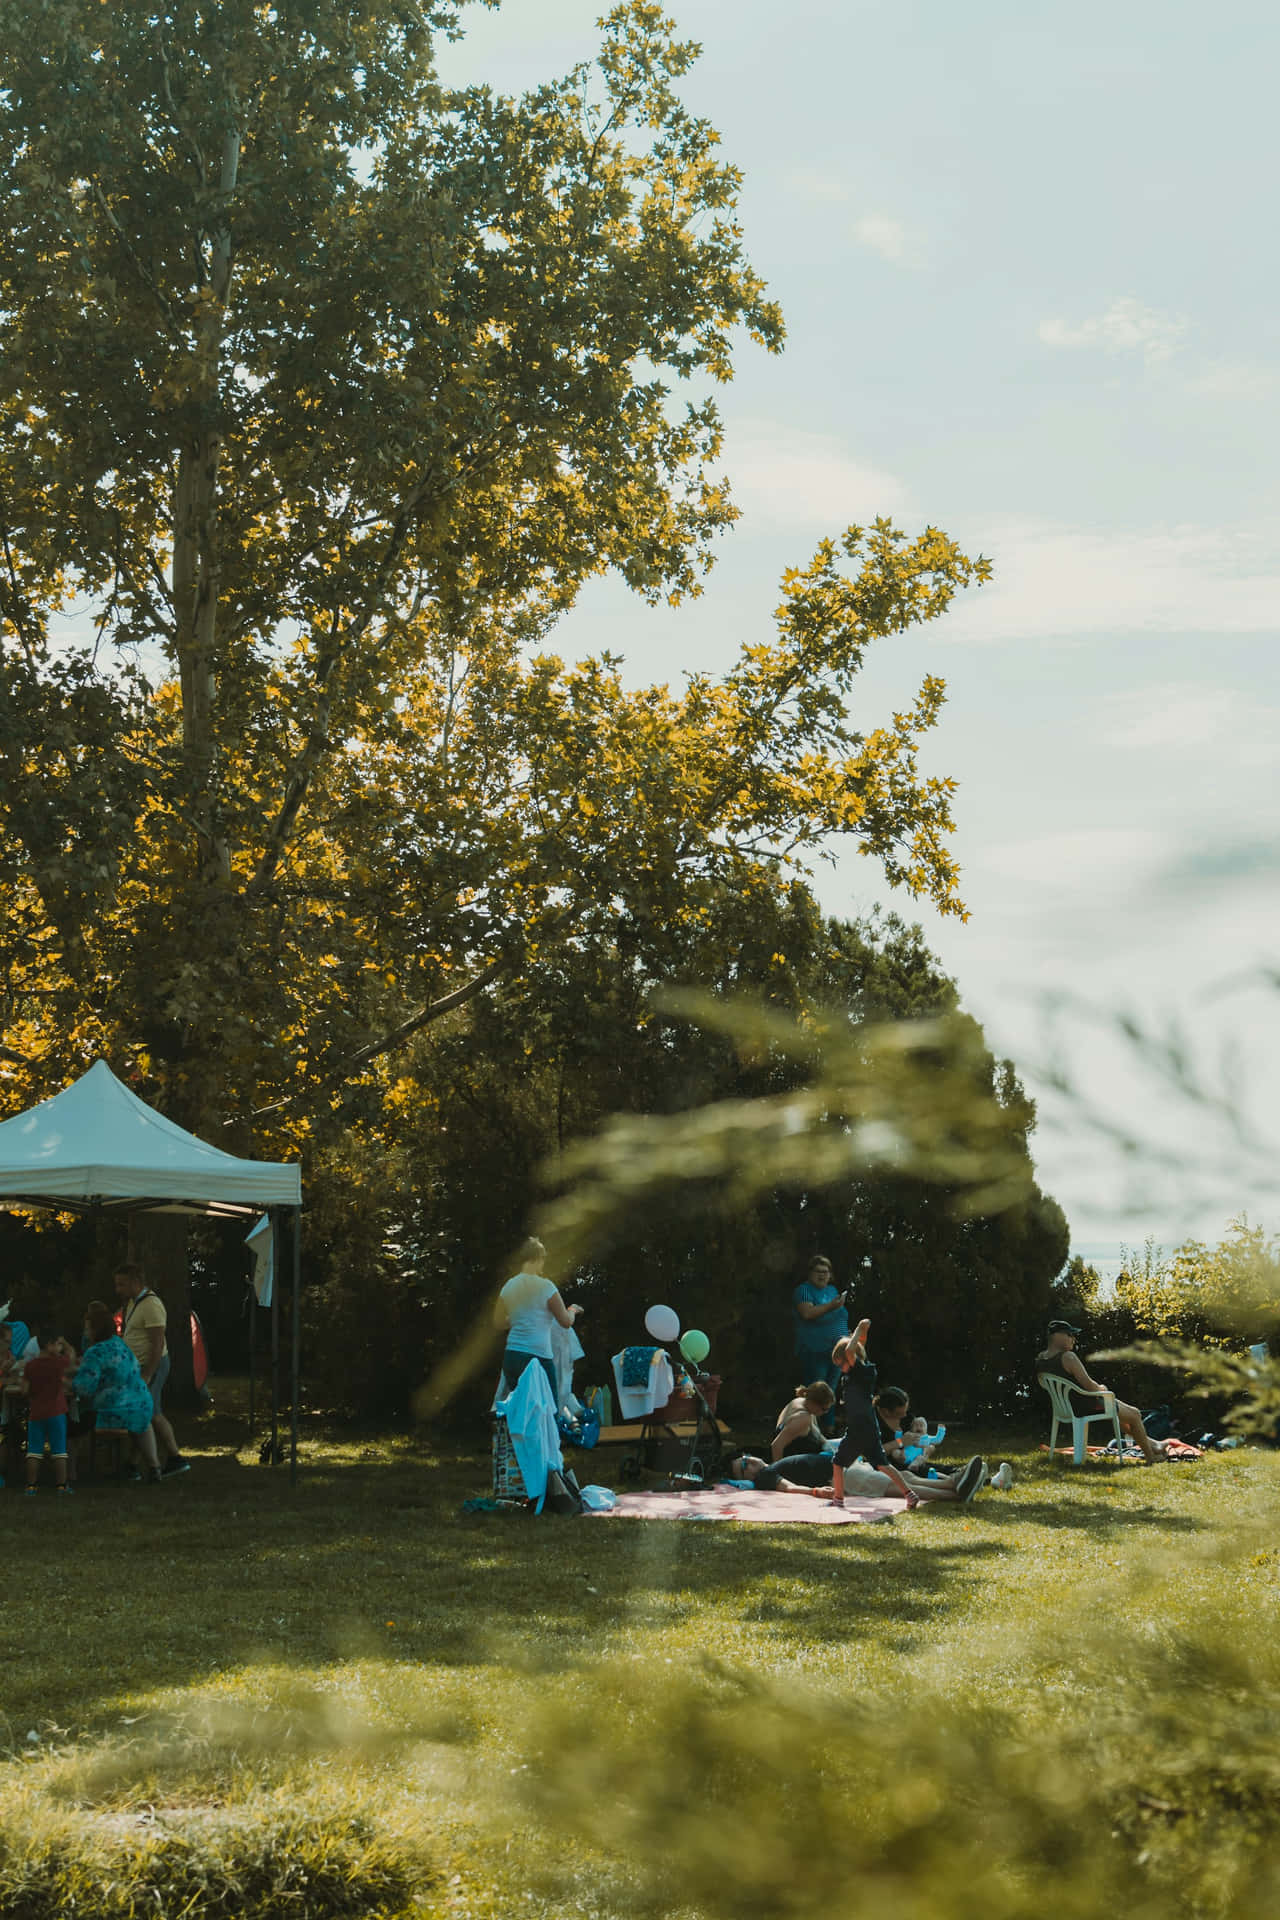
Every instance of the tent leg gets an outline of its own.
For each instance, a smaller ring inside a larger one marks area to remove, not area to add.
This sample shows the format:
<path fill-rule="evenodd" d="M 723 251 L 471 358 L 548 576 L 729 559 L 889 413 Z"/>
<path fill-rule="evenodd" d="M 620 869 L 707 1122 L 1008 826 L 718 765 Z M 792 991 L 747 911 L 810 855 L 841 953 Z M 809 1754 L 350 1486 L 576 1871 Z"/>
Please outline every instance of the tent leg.
<path fill-rule="evenodd" d="M 271 1440 L 270 1463 L 273 1467 L 279 1458 L 280 1358 L 280 1281 L 283 1268 L 281 1257 L 282 1210 L 272 1210 L 273 1255 L 273 1277 L 271 1307 Z"/>
<path fill-rule="evenodd" d="M 253 1439 L 256 1423 L 256 1371 L 255 1367 L 256 1353 L 256 1324 L 257 1302 L 254 1290 L 251 1284 L 248 1295 L 249 1333 L 249 1373 L 248 1416 L 249 1438 Z"/>
<path fill-rule="evenodd" d="M 301 1300 L 300 1280 L 301 1272 L 301 1209 L 296 1207 L 293 1211 L 292 1228 L 291 1366 L 290 1469 L 290 1485 L 295 1488 L 297 1483 L 297 1455 L 299 1408 Z"/>

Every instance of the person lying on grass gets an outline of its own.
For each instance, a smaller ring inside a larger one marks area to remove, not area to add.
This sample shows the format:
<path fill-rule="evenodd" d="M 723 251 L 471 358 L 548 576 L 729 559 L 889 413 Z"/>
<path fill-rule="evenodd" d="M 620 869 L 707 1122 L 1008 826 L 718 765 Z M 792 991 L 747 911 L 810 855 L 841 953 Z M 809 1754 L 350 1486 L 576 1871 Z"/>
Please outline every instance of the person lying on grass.
<path fill-rule="evenodd" d="M 1074 1349 L 1080 1330 L 1064 1320 L 1056 1319 L 1049 1322 L 1045 1350 L 1038 1355 L 1035 1364 L 1037 1378 L 1049 1374 L 1055 1374 L 1065 1379 L 1073 1391 L 1073 1403 L 1078 1400 L 1080 1413 L 1104 1411 L 1101 1396 L 1112 1391 L 1091 1378 Z M 1122 1432 L 1130 1436 L 1141 1450 L 1148 1465 L 1168 1459 L 1168 1452 L 1164 1445 L 1151 1439 L 1136 1408 L 1116 1398 L 1115 1407 Z"/>
<path fill-rule="evenodd" d="M 970 1499 L 987 1477 L 986 1465 L 979 1456 L 973 1456 L 954 1478 L 931 1480 L 903 1472 L 888 1459 L 883 1442 L 883 1429 L 874 1404 L 877 1388 L 877 1369 L 867 1359 L 865 1350 L 871 1323 L 864 1317 L 850 1335 L 834 1344 L 832 1359 L 843 1374 L 843 1402 L 846 1427 L 834 1457 L 833 1504 L 843 1505 L 846 1476 L 855 1464 L 862 1463 L 890 1484 L 883 1492 L 897 1491 L 912 1508 L 923 1499 Z"/>
<path fill-rule="evenodd" d="M 824 1440 L 819 1421 L 834 1405 L 835 1396 L 831 1387 L 821 1380 L 797 1388 L 794 1396 L 780 1412 L 771 1446 L 771 1457 L 775 1461 L 794 1454 L 824 1452 Z"/>
<path fill-rule="evenodd" d="M 873 1404 L 882 1432 L 883 1443 L 890 1464 L 913 1472 L 923 1478 L 929 1478 L 935 1446 L 919 1444 L 929 1436 L 927 1422 L 921 1417 L 909 1420 L 910 1400 L 905 1388 L 884 1385 L 875 1393 Z M 1014 1482 L 1011 1462 L 1005 1461 L 989 1479 L 990 1485 L 1005 1492 Z M 939 1477 L 948 1477 L 950 1469 L 934 1468 Z"/>
<path fill-rule="evenodd" d="M 955 1474 L 928 1480 L 890 1468 L 881 1471 L 858 1459 L 842 1469 L 830 1454 L 799 1454 L 770 1463 L 747 1453 L 730 1461 L 729 1478 L 750 1480 L 758 1491 L 806 1494 L 842 1507 L 846 1492 L 861 1498 L 889 1498 L 896 1492 L 906 1499 L 909 1508 L 928 1501 L 970 1501 L 986 1478 L 986 1463 L 976 1454 Z"/>

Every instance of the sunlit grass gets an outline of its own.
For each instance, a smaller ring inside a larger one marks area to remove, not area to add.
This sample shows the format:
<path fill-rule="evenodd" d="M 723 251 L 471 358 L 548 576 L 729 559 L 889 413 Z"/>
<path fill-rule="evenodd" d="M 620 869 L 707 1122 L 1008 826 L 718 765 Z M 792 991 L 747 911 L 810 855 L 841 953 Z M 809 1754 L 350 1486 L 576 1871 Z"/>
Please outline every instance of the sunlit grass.
<path fill-rule="evenodd" d="M 1154 1470 L 1053 1465 L 1032 1445 L 1014 1450 L 1014 1491 L 864 1529 L 655 1524 L 462 1514 L 461 1500 L 486 1488 L 488 1464 L 398 1441 L 308 1439 L 298 1493 L 243 1451 L 199 1452 L 192 1476 L 162 1488 L 86 1487 L 72 1501 L 0 1499 L 12 1540 L 9 1590 L 2 1733 L 11 1754 L 0 1831 L 0 1915 L 104 1914 L 162 1912 L 278 1914 L 817 1914 L 891 1902 L 896 1920 L 1032 1913 L 1052 1880 L 1059 1914 L 1093 1916 L 1100 1888 L 1138 1914 L 1228 1916 L 1237 1898 L 1267 1912 L 1280 1814 L 1274 1735 L 1280 1703 L 1280 1455 L 1250 1449 Z"/>

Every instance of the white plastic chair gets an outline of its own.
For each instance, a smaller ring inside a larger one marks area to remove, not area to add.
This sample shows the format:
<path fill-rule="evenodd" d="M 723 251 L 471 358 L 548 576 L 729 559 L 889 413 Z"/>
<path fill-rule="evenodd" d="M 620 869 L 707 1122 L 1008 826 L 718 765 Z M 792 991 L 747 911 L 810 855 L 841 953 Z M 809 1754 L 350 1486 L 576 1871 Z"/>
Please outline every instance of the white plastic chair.
<path fill-rule="evenodd" d="M 1085 1462 L 1087 1429 L 1091 1422 L 1106 1421 L 1113 1427 L 1120 1462 L 1124 1460 L 1124 1441 L 1117 1411 L 1115 1394 L 1107 1390 L 1101 1396 L 1103 1404 L 1100 1410 L 1081 1412 L 1073 1405 L 1072 1393 L 1087 1390 L 1073 1387 L 1062 1375 L 1042 1373 L 1037 1377 L 1052 1401 L 1053 1415 L 1049 1446 L 1051 1456 L 1056 1457 L 1056 1445 L 1059 1428 L 1069 1422 L 1073 1433 L 1073 1463 L 1078 1466 Z"/>

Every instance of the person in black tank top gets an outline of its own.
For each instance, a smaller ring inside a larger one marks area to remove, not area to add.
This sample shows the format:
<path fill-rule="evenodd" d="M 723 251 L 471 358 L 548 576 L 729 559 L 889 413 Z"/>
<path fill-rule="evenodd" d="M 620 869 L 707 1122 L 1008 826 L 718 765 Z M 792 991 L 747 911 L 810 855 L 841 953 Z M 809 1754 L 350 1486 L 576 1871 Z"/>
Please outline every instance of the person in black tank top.
<path fill-rule="evenodd" d="M 1056 1319 L 1049 1322 L 1045 1350 L 1036 1357 L 1035 1370 L 1038 1378 L 1047 1374 L 1055 1374 L 1067 1381 L 1081 1412 L 1100 1411 L 1102 1407 L 1100 1396 L 1110 1390 L 1089 1375 L 1075 1350 L 1079 1329 L 1064 1320 Z M 1116 1398 L 1116 1410 L 1122 1432 L 1131 1436 L 1144 1454 L 1148 1465 L 1168 1458 L 1164 1446 L 1152 1440 L 1147 1433 L 1138 1410 Z"/>

